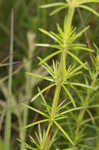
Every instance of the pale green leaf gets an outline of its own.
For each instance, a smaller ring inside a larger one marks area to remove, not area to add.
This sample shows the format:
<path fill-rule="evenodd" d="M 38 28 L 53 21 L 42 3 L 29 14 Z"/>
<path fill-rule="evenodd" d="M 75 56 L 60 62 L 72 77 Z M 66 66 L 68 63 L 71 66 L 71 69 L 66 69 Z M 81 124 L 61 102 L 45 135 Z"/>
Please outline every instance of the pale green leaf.
<path fill-rule="evenodd" d="M 54 122 L 55 124 L 58 128 L 64 135 L 66 138 L 67 139 L 68 139 L 71 144 L 74 145 L 73 141 L 71 139 L 64 129 L 59 125 L 61 124 L 58 124 L 55 120 Z"/>
<path fill-rule="evenodd" d="M 63 85 L 62 86 L 69 97 L 74 107 L 76 107 L 75 101 L 72 96 L 68 89 Z"/>
<path fill-rule="evenodd" d="M 90 26 L 86 27 L 78 33 L 73 36 L 75 37 L 73 37 L 75 41 L 78 37 L 79 37 L 90 28 L 88 27 Z"/>
<path fill-rule="evenodd" d="M 59 40 L 49 32 L 43 29 L 39 28 L 40 31 L 46 35 L 50 37 L 57 42 Z"/>
<path fill-rule="evenodd" d="M 85 66 L 85 64 L 75 55 L 69 51 L 66 52 L 72 57 L 79 63 L 83 66 L 83 68 L 87 69 L 88 70 L 87 66 Z"/>
<path fill-rule="evenodd" d="M 41 64 L 44 69 L 47 70 L 47 71 L 54 79 L 54 76 L 53 69 L 45 62 L 44 62 Z M 40 61 L 41 63 L 42 59 L 40 58 L 38 58 Z"/>
<path fill-rule="evenodd" d="M 95 120 L 90 110 L 87 109 L 87 111 L 91 119 L 93 124 L 95 124 Z"/>
<path fill-rule="evenodd" d="M 57 7 L 66 5 L 67 4 L 60 2 L 56 2 L 58 3 L 53 3 L 40 6 L 40 8 L 46 8 L 53 7 Z"/>
<path fill-rule="evenodd" d="M 80 4 L 89 3 L 99 3 L 99 0 L 78 0 L 79 5 Z"/>
<path fill-rule="evenodd" d="M 42 93 L 40 95 L 42 100 L 44 104 L 45 107 L 46 105 L 46 108 L 50 116 L 50 107 L 47 103 Z M 40 88 L 38 88 L 38 91 L 41 92 Z"/>
<path fill-rule="evenodd" d="M 22 104 L 29 109 L 34 111 L 42 115 L 43 115 L 43 116 L 48 118 L 48 115 L 45 113 L 37 109 L 26 104 Z"/>
<path fill-rule="evenodd" d="M 69 6 L 67 5 L 68 6 L 63 6 L 56 9 L 50 13 L 50 16 L 54 15 L 62 10 L 67 7 Z"/>
<path fill-rule="evenodd" d="M 55 82 L 54 84 L 50 84 L 50 85 L 46 87 L 34 96 L 31 101 L 34 101 L 37 97 L 41 95 L 41 93 L 42 93 L 54 86 L 55 86 Z"/>
<path fill-rule="evenodd" d="M 42 76 L 38 74 L 31 73 L 27 72 L 28 75 L 38 78 L 43 79 L 48 81 L 52 81 L 54 80 L 50 77 L 46 76 Z"/>
<path fill-rule="evenodd" d="M 61 53 L 62 51 L 63 50 L 60 50 L 56 51 L 51 54 L 42 60 L 40 63 L 45 63 L 43 62 L 47 61 L 53 57 Z"/>
<path fill-rule="evenodd" d="M 73 82 L 64 82 L 64 84 L 67 84 L 73 86 L 78 86 L 91 89 L 93 90 L 97 89 L 89 85 L 81 83 Z"/>
<path fill-rule="evenodd" d="M 99 16 L 99 13 L 97 12 L 93 9 L 89 7 L 84 5 L 81 5 L 78 7 L 83 8 L 93 13 L 94 15 Z"/>
<path fill-rule="evenodd" d="M 49 119 L 45 119 L 43 120 L 37 121 L 30 124 L 25 127 L 26 128 L 32 127 L 38 124 L 45 123 L 43 122 L 48 122 Z"/>
<path fill-rule="evenodd" d="M 58 23 L 57 25 L 57 29 L 63 39 L 64 35 L 64 34 L 60 26 L 59 25 Z"/>

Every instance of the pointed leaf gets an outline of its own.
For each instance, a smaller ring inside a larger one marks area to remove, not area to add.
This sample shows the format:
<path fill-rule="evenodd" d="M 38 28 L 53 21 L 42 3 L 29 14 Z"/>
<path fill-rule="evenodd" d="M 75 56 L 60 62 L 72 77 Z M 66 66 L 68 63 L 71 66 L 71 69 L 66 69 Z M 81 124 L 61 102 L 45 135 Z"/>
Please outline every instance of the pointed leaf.
<path fill-rule="evenodd" d="M 42 93 L 54 86 L 55 86 L 55 82 L 54 84 L 52 84 L 48 86 L 42 90 L 33 97 L 31 101 L 32 103 L 38 96 L 42 95 L 40 94 Z"/>
<path fill-rule="evenodd" d="M 47 103 L 42 93 L 40 95 L 44 104 L 45 105 L 48 112 L 50 115 L 50 107 Z M 39 87 L 38 89 L 39 93 L 41 91 Z"/>
<path fill-rule="evenodd" d="M 63 6 L 56 9 L 50 13 L 50 16 L 54 15 L 62 10 L 67 7 L 68 7 L 68 3 L 67 6 Z"/>
<path fill-rule="evenodd" d="M 86 27 L 78 33 L 74 35 L 74 40 L 81 36 L 81 35 L 89 29 L 89 26 Z"/>
<path fill-rule="evenodd" d="M 32 127 L 38 124 L 45 123 L 43 122 L 48 122 L 49 119 L 45 119 L 43 120 L 37 121 L 30 124 L 25 127 L 26 128 Z"/>
<path fill-rule="evenodd" d="M 46 76 L 42 76 L 38 74 L 31 73 L 27 72 L 27 74 L 37 78 L 43 79 L 48 81 L 52 81 L 54 80 L 50 77 Z"/>
<path fill-rule="evenodd" d="M 63 39 L 64 35 L 64 34 L 60 26 L 59 25 L 58 23 L 57 25 L 57 29 Z"/>
<path fill-rule="evenodd" d="M 84 67 L 82 68 L 84 68 L 88 70 L 88 69 L 82 61 L 75 55 L 69 51 L 66 52 L 71 56 L 79 63 Z"/>
<path fill-rule="evenodd" d="M 64 84 L 67 84 L 73 86 L 78 86 L 88 88 L 94 90 L 95 90 L 97 89 L 89 85 L 81 83 L 73 82 L 64 82 Z"/>
<path fill-rule="evenodd" d="M 59 51 L 56 51 L 51 54 L 42 60 L 40 63 L 44 63 L 45 61 L 49 61 L 48 60 L 62 52 L 62 50 L 57 50 Z"/>
<path fill-rule="evenodd" d="M 94 15 L 99 16 L 99 13 L 97 12 L 93 9 L 89 7 L 84 5 L 81 5 L 78 7 L 83 8 L 93 13 Z"/>
<path fill-rule="evenodd" d="M 43 115 L 43 116 L 48 118 L 48 115 L 45 113 L 35 108 L 25 104 L 22 104 L 29 109 L 34 111 L 42 115 Z"/>
<path fill-rule="evenodd" d="M 54 79 L 54 74 L 52 68 L 45 62 L 44 62 L 41 64 L 44 69 L 47 70 L 47 71 Z M 39 57 L 40 63 L 42 61 L 41 57 L 40 59 Z"/>
<path fill-rule="evenodd" d="M 99 3 L 99 0 L 78 0 L 79 5 L 80 4 L 89 3 Z"/>
<path fill-rule="evenodd" d="M 54 7 L 63 6 L 67 4 L 60 2 L 56 2 L 58 3 L 53 3 L 45 5 L 40 6 L 40 8 L 45 8 Z"/>
<path fill-rule="evenodd" d="M 43 29 L 39 28 L 40 31 L 46 35 L 50 37 L 57 42 L 59 40 L 55 37 L 49 32 Z"/>
<path fill-rule="evenodd" d="M 74 145 L 73 141 L 71 139 L 64 129 L 59 125 L 61 124 L 58 124 L 55 120 L 54 122 L 55 124 L 58 128 L 64 135 L 66 138 L 67 139 L 68 139 L 71 144 Z"/>
<path fill-rule="evenodd" d="M 63 85 L 62 86 L 69 97 L 74 107 L 76 107 L 75 101 L 67 88 Z"/>

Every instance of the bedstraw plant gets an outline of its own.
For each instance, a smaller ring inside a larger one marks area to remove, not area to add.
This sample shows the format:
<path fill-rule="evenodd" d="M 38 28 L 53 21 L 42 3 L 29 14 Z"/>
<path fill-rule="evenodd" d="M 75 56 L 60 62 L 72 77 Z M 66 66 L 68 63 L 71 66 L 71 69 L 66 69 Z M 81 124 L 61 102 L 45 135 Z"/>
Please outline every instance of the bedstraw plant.
<path fill-rule="evenodd" d="M 40 78 L 44 80 L 49 82 L 49 85 L 41 90 L 42 89 L 38 88 L 38 93 L 33 97 L 31 101 L 33 102 L 40 96 L 42 103 L 42 109 L 35 108 L 31 106 L 24 104 L 27 108 L 41 115 L 41 119 L 26 126 L 26 128 L 32 127 L 34 126 L 38 126 L 38 131 L 33 134 L 30 138 L 32 145 L 25 143 L 26 149 L 37 150 L 69 150 L 92 150 L 90 149 L 98 150 L 99 130 L 98 123 L 99 113 L 98 109 L 99 105 L 97 100 L 99 96 L 98 91 L 99 87 L 98 82 L 99 84 L 99 51 L 98 47 L 94 44 L 92 49 L 87 46 L 87 45 L 80 42 L 80 38 L 90 27 L 88 26 L 80 30 L 73 26 L 73 20 L 77 9 L 84 9 L 92 13 L 97 16 L 99 16 L 99 13 L 94 10 L 89 3 L 99 3 L 99 0 L 65 0 L 65 2 L 59 2 L 48 4 L 40 7 L 43 8 L 56 7 L 51 13 L 51 16 L 61 11 L 66 9 L 66 16 L 64 16 L 63 27 L 58 24 L 56 25 L 58 33 L 50 32 L 40 28 L 39 30 L 43 33 L 51 38 L 54 42 L 54 44 L 45 43 L 43 44 L 36 44 L 36 46 L 44 47 L 49 49 L 53 49 L 52 53 L 46 57 L 42 59 L 38 58 L 40 61 L 40 65 L 47 71 L 49 75 L 45 76 L 37 74 L 29 73 L 28 71 L 27 75 L 30 75 L 34 77 Z M 45 97 L 44 92 L 50 89 L 54 92 L 52 92 L 50 97 L 51 101 L 48 101 L 49 97 Z M 46 62 L 51 59 L 52 65 L 50 65 Z M 89 56 L 91 52 L 91 60 L 87 59 Z"/>

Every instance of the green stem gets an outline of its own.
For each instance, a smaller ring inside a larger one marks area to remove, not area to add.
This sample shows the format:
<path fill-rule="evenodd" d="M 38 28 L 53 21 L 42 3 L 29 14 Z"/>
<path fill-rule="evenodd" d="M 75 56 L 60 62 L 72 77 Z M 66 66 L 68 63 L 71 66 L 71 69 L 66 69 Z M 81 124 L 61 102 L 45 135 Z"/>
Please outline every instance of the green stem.
<path fill-rule="evenodd" d="M 74 14 L 75 10 L 75 7 L 70 6 L 68 10 L 68 15 L 66 19 L 66 25 L 64 27 L 65 36 L 67 36 L 67 34 L 71 31 L 71 27 Z"/>
<path fill-rule="evenodd" d="M 14 36 L 13 38 L 14 32 L 14 11 L 12 8 L 11 15 L 11 31 L 10 29 L 11 33 L 10 46 L 10 60 L 9 65 L 10 63 L 9 69 L 9 73 L 8 88 L 8 96 L 7 109 L 6 114 L 5 129 L 5 133 L 4 146 L 4 150 L 10 150 L 10 144 L 11 130 L 11 103 L 12 89 L 12 76 L 13 64 L 12 66 L 13 60 L 13 46 Z"/>
<path fill-rule="evenodd" d="M 61 89 L 61 87 L 60 82 L 56 87 L 55 94 L 53 100 L 52 108 L 51 115 L 51 120 L 53 121 L 55 118 L 56 110 L 59 98 Z"/>
<path fill-rule="evenodd" d="M 75 8 L 70 6 L 69 11 L 68 9 L 68 14 L 66 23 L 64 27 L 64 38 L 65 36 L 64 41 L 64 49 L 61 56 L 59 67 L 59 81 L 56 85 L 55 93 L 54 96 L 52 106 L 51 114 L 51 118 L 50 118 L 52 122 L 55 120 L 56 111 L 60 95 L 62 81 L 64 80 L 64 76 L 66 69 L 66 50 L 68 50 L 67 47 L 67 42 L 68 34 L 71 30 L 71 26 L 74 13 Z M 50 143 L 45 143 L 48 144 Z"/>
<path fill-rule="evenodd" d="M 81 110 L 81 112 L 79 114 L 77 121 L 77 126 L 75 132 L 75 140 L 76 142 L 79 136 L 81 125 L 82 121 L 83 121 L 86 110 L 87 109 L 85 109 Z M 87 108 L 89 101 L 90 97 L 92 93 L 92 91 L 90 91 L 90 88 L 84 101 L 83 107 L 84 106 L 86 106 Z M 96 80 L 97 78 L 95 77 L 97 77 L 95 73 L 94 78 L 91 85 L 93 88 L 95 86 Z"/>
<path fill-rule="evenodd" d="M 68 10 L 68 15 L 66 19 L 66 22 L 64 22 L 64 47 L 61 57 L 61 63 L 60 64 L 61 68 L 60 66 L 61 70 L 63 67 L 63 75 L 66 70 L 66 54 L 68 49 L 67 44 L 68 37 L 68 33 L 70 33 L 72 24 L 73 16 L 74 16 L 75 8 L 70 6 Z"/>
<path fill-rule="evenodd" d="M 35 34 L 33 33 L 28 33 L 27 35 L 28 41 L 28 45 L 29 49 L 28 53 L 28 57 L 24 59 L 24 63 L 26 64 L 25 67 L 26 72 L 31 72 L 32 70 L 31 66 L 32 64 L 31 56 L 32 56 L 34 51 L 35 45 L 34 47 L 35 43 L 34 41 L 35 39 Z M 23 113 L 23 119 L 21 119 L 20 126 L 20 137 L 22 141 L 21 145 L 19 146 L 21 146 L 21 150 L 26 150 L 25 146 L 24 146 L 26 135 L 26 128 L 22 128 L 25 127 L 27 125 L 28 117 L 28 108 L 25 107 Z M 26 81 L 25 92 L 28 99 L 27 100 L 27 106 L 29 102 L 30 97 L 31 99 L 32 93 L 32 84 L 30 78 L 30 76 L 26 75 Z"/>

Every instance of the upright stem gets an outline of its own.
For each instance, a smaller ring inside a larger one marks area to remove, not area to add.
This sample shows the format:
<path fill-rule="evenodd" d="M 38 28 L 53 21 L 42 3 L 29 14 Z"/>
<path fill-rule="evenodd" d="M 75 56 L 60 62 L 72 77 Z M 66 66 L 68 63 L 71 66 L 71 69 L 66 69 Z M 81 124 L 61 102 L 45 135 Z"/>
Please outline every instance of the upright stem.
<path fill-rule="evenodd" d="M 61 57 L 61 63 L 60 61 L 61 67 L 59 68 L 64 68 L 64 73 L 66 69 L 66 53 L 68 49 L 67 45 L 68 35 L 70 33 L 71 29 L 72 22 L 75 10 L 75 8 L 70 6 L 68 10 L 68 15 L 65 22 L 64 23 L 64 47 Z"/>
<path fill-rule="evenodd" d="M 51 120 L 53 121 L 55 118 L 56 110 L 59 98 L 61 89 L 61 87 L 60 82 L 56 87 L 55 94 L 53 100 L 52 108 L 51 115 Z"/>
<path fill-rule="evenodd" d="M 33 54 L 35 46 L 34 47 L 35 43 L 35 40 L 34 42 L 35 38 L 35 34 L 33 33 L 29 33 L 27 34 L 28 38 L 28 47 L 29 47 L 27 59 L 24 59 L 24 63 L 26 64 L 25 68 L 26 72 L 31 72 L 32 68 L 31 65 L 32 67 L 32 62 L 31 57 Z M 22 127 L 25 127 L 27 125 L 28 117 L 28 108 L 25 107 L 23 113 L 23 118 L 20 123 L 20 137 L 22 141 L 21 145 L 19 146 L 21 146 L 21 150 L 26 150 L 25 146 L 24 142 L 25 144 L 26 134 L 26 129 Z M 25 92 L 27 96 L 27 105 L 29 102 L 28 100 L 31 98 L 32 94 L 32 84 L 30 78 L 30 76 L 26 75 L 26 81 Z"/>
<path fill-rule="evenodd" d="M 67 47 L 67 42 L 68 34 L 71 30 L 71 26 L 74 13 L 75 8 L 70 6 L 69 11 L 68 9 L 68 14 L 66 24 L 64 26 L 64 46 L 63 53 L 62 51 L 59 67 L 59 71 L 58 69 L 59 73 L 59 81 L 56 85 L 56 87 L 53 100 L 51 114 L 51 120 L 53 123 L 55 119 L 56 111 L 60 95 L 61 87 L 61 85 L 64 79 L 64 74 L 66 70 L 66 51 L 68 50 Z M 47 146 L 49 143 L 46 142 Z"/>
<path fill-rule="evenodd" d="M 12 8 L 11 13 L 11 26 L 10 33 L 11 31 L 10 38 L 11 36 L 10 41 L 10 58 L 9 65 L 10 63 L 9 68 L 9 73 L 8 88 L 8 94 L 7 109 L 6 114 L 5 129 L 5 133 L 4 146 L 4 150 L 10 150 L 10 144 L 11 130 L 11 103 L 12 89 L 12 76 L 13 64 L 12 66 L 13 60 L 13 46 L 14 36 L 13 38 L 14 34 L 14 11 Z"/>
<path fill-rule="evenodd" d="M 82 122 L 84 118 L 85 112 L 86 114 L 86 109 L 85 109 L 81 110 L 81 112 L 79 114 L 77 121 L 77 126 L 75 132 L 75 142 L 76 142 L 79 136 L 81 125 Z M 83 105 L 87 107 L 89 102 L 90 97 L 92 93 L 92 91 L 89 91 L 87 94 L 86 99 L 85 97 L 84 104 Z M 94 87 L 96 82 L 96 78 L 97 80 L 96 75 L 95 73 L 95 76 L 92 82 L 91 86 Z M 89 90 L 90 90 L 90 89 L 89 88 Z"/>

